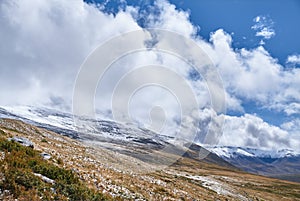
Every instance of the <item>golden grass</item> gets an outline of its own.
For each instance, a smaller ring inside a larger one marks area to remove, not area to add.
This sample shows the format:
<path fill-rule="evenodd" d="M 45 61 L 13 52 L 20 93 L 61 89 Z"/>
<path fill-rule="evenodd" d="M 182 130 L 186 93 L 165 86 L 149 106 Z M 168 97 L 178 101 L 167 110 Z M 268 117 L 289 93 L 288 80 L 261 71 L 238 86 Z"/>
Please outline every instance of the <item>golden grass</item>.
<path fill-rule="evenodd" d="M 108 195 L 113 196 L 115 200 L 133 200 L 137 199 L 146 200 L 241 200 L 300 200 L 300 184 L 251 174 L 204 162 L 187 158 L 181 158 L 171 166 L 161 170 L 138 173 L 139 168 L 152 169 L 150 165 L 129 156 L 126 156 L 103 148 L 86 145 L 80 142 L 43 129 L 39 128 L 14 120 L 6 120 L 0 120 L 0 129 L 4 132 L 6 136 L 22 136 L 31 140 L 35 145 L 35 149 L 49 153 L 55 157 L 49 160 L 62 159 L 60 166 L 71 169 L 79 174 L 81 179 L 90 187 L 100 191 Z M 212 180 L 221 185 L 221 188 L 227 189 L 230 194 L 218 193 L 213 190 L 202 181 L 194 179 L 192 176 L 202 176 L 203 178 Z"/>

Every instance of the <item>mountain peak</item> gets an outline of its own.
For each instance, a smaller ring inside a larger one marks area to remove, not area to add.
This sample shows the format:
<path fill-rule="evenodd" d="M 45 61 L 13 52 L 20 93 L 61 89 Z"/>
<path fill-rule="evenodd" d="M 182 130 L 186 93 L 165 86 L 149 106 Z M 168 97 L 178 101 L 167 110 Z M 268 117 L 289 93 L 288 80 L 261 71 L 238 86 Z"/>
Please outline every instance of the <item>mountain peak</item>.
<path fill-rule="evenodd" d="M 273 158 L 274 159 L 279 158 L 290 157 L 299 156 L 300 154 L 294 150 L 285 148 L 276 150 L 269 150 L 254 148 L 248 147 L 244 147 L 224 146 L 205 146 L 205 148 L 223 158 L 227 158 L 246 157 L 269 158 Z"/>

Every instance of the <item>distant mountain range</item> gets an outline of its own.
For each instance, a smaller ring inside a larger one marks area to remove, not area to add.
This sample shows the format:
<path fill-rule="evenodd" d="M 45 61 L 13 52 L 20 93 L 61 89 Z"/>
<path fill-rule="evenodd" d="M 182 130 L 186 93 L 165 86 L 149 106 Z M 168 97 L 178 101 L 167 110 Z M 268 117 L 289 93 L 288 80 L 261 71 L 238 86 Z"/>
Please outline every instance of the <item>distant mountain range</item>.
<path fill-rule="evenodd" d="M 204 147 L 214 153 L 233 165 L 245 171 L 252 173 L 273 177 L 282 179 L 286 179 L 294 181 L 300 182 L 300 154 L 293 150 L 289 149 L 281 149 L 273 151 L 271 150 L 264 150 L 252 148 L 237 147 L 227 146 L 214 146 L 210 147 Z"/>
<path fill-rule="evenodd" d="M 206 146 L 206 148 L 223 158 L 229 158 L 248 157 L 252 157 L 264 159 L 270 159 L 265 162 L 272 162 L 277 159 L 279 158 L 290 157 L 296 157 L 300 155 L 300 154 L 295 151 L 291 149 L 287 149 L 273 150 L 265 150 L 253 148 L 243 147 L 223 146 Z"/>
<path fill-rule="evenodd" d="M 178 141 L 175 142 L 173 137 L 157 134 L 151 131 L 129 124 L 123 124 L 106 120 L 96 120 L 85 118 L 80 119 L 84 122 L 75 128 L 72 114 L 46 108 L 39 108 L 27 106 L 19 106 L 15 107 L 4 107 L 0 108 L 0 118 L 18 119 L 36 126 L 88 143 L 94 144 L 100 142 L 101 146 L 114 151 L 136 157 L 142 160 L 152 160 L 148 154 L 140 154 L 146 151 L 165 149 L 167 147 L 166 151 L 174 153 L 183 153 L 188 157 L 195 158 L 199 157 L 199 151 L 207 149 L 211 152 L 204 160 L 205 161 L 228 167 L 232 166 L 248 172 L 258 174 L 300 182 L 300 154 L 290 149 L 284 149 L 273 151 L 243 147 L 221 146 L 205 146 L 206 149 L 204 149 L 199 145 L 193 143 L 183 142 L 178 147 Z M 163 158 L 158 162 L 164 162 Z"/>

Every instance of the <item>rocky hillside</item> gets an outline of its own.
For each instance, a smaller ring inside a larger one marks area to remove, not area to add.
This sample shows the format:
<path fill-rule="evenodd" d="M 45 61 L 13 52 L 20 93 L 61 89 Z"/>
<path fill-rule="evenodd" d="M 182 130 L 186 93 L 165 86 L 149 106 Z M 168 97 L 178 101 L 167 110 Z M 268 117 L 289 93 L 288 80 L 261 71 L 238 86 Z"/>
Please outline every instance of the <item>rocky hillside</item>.
<path fill-rule="evenodd" d="M 300 184 L 291 182 L 268 178 L 242 172 L 225 164 L 219 165 L 213 161 L 213 156 L 208 160 L 199 160 L 192 156 L 196 154 L 196 148 L 190 149 L 184 157 L 179 158 L 174 164 L 163 169 L 157 168 L 157 164 L 147 162 L 139 159 L 128 154 L 123 154 L 114 150 L 105 148 L 105 146 L 97 146 L 83 143 L 77 140 L 66 137 L 50 131 L 27 124 L 17 120 L 4 119 L 0 119 L 0 127 L 1 137 L 5 140 L 15 137 L 29 140 L 33 145 L 33 150 L 40 154 L 43 158 L 41 163 L 46 163 L 55 169 L 54 166 L 68 172 L 78 178 L 78 185 L 86 191 L 88 195 L 93 195 L 98 193 L 98 195 L 86 198 L 92 200 L 98 196 L 98 199 L 125 200 L 300 200 Z M 35 181 L 46 183 L 47 188 L 39 189 L 22 188 L 23 191 L 29 192 L 35 192 L 38 196 L 34 198 L 39 201 L 44 191 L 48 191 L 53 196 L 61 193 L 55 185 L 60 182 L 60 178 L 52 178 L 41 171 L 28 168 L 29 173 L 34 175 Z M 18 194 L 12 192 L 2 186 L 0 199 L 9 200 L 14 198 L 18 198 Z M 7 167 L 3 167 L 4 162 L 1 162 L 1 181 L 5 180 L 4 170 L 11 171 Z M 12 151 L 1 150 L 0 160 L 4 160 Z M 68 197 L 72 200 L 80 200 L 80 197 Z M 174 157 L 172 153 L 168 153 L 166 157 Z"/>

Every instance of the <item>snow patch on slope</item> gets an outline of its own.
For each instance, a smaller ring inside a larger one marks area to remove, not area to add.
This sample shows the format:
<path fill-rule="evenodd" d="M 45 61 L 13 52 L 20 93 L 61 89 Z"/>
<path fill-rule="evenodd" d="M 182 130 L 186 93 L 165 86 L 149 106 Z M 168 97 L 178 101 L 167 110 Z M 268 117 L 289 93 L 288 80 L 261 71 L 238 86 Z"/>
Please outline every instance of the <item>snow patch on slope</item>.
<path fill-rule="evenodd" d="M 227 184 L 226 183 L 219 180 L 218 180 L 212 176 L 208 176 L 192 175 L 188 173 L 171 171 L 166 171 L 166 173 L 183 177 L 193 180 L 197 182 L 202 186 L 217 193 L 219 195 L 225 195 L 233 197 L 239 200 L 247 200 L 244 196 L 238 193 L 237 192 L 234 188 L 231 187 Z"/>
<path fill-rule="evenodd" d="M 11 113 L 30 120 L 34 121 L 38 123 L 51 125 L 60 128 L 74 130 L 73 122 L 72 119 L 71 115 L 64 114 L 64 116 L 62 112 L 59 116 L 54 114 L 58 114 L 61 112 L 46 109 L 46 108 L 41 109 L 28 106 L 19 106 L 11 107 L 5 106 L 7 107 L 1 107 Z"/>

